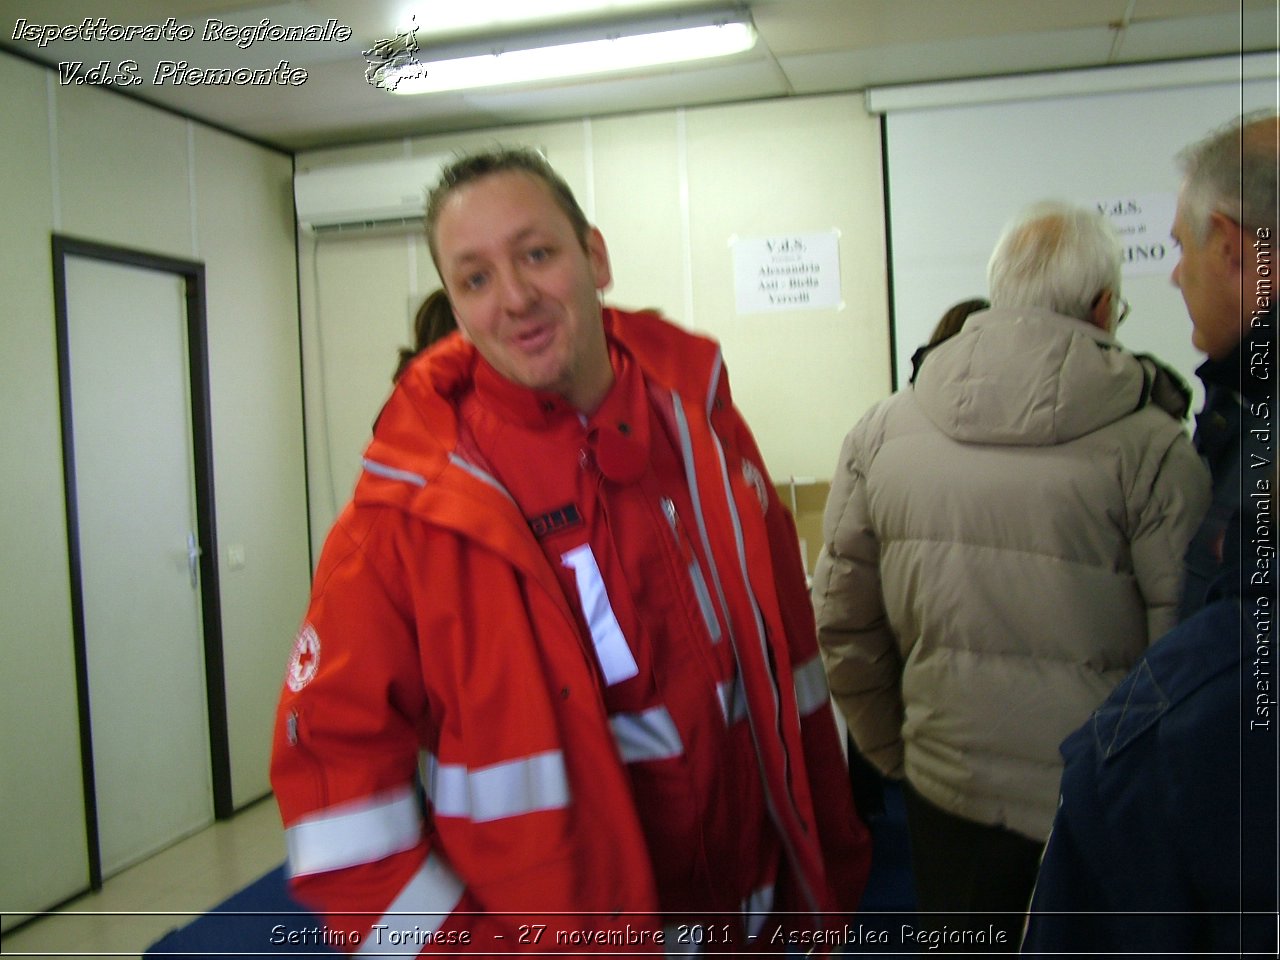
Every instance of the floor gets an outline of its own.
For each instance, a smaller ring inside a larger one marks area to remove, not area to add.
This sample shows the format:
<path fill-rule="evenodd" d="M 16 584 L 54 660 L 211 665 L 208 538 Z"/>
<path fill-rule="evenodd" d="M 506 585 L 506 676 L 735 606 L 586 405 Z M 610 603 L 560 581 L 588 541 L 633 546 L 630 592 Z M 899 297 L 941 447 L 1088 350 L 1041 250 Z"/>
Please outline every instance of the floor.
<path fill-rule="evenodd" d="M 76 956 L 86 958 L 137 957 L 169 931 L 181 927 L 279 865 L 284 860 L 284 841 L 275 801 L 269 797 L 240 812 L 232 819 L 212 826 L 108 880 L 100 893 L 83 896 L 56 913 L 32 922 L 0 939 L 0 957 Z M 876 851 L 864 908 L 900 919 L 914 911 L 903 809 L 896 787 L 885 788 L 876 805 L 882 807 L 871 823 Z"/>
<path fill-rule="evenodd" d="M 106 881 L 103 890 L 77 899 L 58 912 L 38 919 L 2 937 L 0 956 L 138 957 L 152 944 L 171 929 L 182 926 L 281 863 L 284 858 L 283 833 L 274 801 L 270 797 L 245 809 L 228 821 L 219 822 Z"/>

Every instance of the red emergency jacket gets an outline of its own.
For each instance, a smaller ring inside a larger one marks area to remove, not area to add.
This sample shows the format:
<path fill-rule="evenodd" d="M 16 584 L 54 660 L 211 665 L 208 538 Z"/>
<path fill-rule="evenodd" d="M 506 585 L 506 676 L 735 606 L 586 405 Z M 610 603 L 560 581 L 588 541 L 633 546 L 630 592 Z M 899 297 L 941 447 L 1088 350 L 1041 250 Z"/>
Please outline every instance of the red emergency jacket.
<path fill-rule="evenodd" d="M 662 931 L 646 846 L 590 655 L 568 602 L 526 519 L 497 481 L 459 453 L 455 399 L 470 389 L 478 354 L 455 336 L 412 364 L 380 415 L 354 495 L 325 544 L 278 710 L 271 777 L 285 825 L 293 892 L 329 918 L 329 944 L 349 949 L 591 950 L 662 951 L 679 933 Z M 870 840 L 854 810 L 827 692 L 793 524 L 769 482 L 753 439 L 733 404 L 717 345 L 654 316 L 605 309 L 606 332 L 640 364 L 679 447 L 701 518 L 698 526 L 734 625 L 730 632 L 770 813 L 784 847 L 784 865 L 772 902 L 775 917 L 798 911 L 783 924 L 804 928 L 839 925 L 860 899 L 870 864 Z"/>

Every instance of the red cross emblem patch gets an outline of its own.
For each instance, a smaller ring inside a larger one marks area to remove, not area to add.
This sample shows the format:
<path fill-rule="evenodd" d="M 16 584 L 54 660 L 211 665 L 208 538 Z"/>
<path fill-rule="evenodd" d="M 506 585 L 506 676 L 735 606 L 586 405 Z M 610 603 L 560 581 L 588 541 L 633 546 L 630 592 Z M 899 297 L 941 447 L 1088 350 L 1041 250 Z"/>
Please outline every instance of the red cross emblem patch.
<path fill-rule="evenodd" d="M 310 623 L 303 626 L 294 644 L 288 668 L 286 680 L 288 688 L 296 693 L 305 687 L 315 676 L 320 658 L 320 643 L 317 633 Z"/>

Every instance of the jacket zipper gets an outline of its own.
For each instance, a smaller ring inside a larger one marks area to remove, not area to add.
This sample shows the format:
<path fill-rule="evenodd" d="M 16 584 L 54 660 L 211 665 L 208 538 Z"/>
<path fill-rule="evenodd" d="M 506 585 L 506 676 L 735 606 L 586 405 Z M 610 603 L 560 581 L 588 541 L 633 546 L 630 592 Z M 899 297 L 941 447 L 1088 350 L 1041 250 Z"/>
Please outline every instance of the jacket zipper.
<path fill-rule="evenodd" d="M 685 536 L 674 502 L 670 498 L 662 497 L 661 502 L 662 509 L 666 517 L 678 550 L 686 565 L 686 569 L 712 643 L 718 643 L 722 637 L 720 623 L 715 611 L 706 579 L 699 562 Z"/>

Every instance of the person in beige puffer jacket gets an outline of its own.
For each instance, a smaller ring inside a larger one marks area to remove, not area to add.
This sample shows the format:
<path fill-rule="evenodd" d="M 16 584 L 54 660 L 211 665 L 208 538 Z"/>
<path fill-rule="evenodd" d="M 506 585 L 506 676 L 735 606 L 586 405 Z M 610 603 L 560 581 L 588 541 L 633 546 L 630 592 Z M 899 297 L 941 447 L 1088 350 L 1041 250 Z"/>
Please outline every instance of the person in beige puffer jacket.
<path fill-rule="evenodd" d="M 958 920 L 923 911 L 969 913 L 963 924 L 992 923 L 984 946 L 1015 950 L 1041 851 L 1052 822 L 1062 764 L 1057 748 L 1121 680 L 1146 647 L 1175 623 L 1184 549 L 1208 505 L 1208 477 L 1183 428 L 1188 396 L 1173 373 L 1115 343 L 1113 329 L 1121 318 L 1119 241 L 1101 214 L 1061 204 L 1039 204 L 1007 226 L 989 265 L 991 309 L 970 316 L 962 332 L 927 352 L 913 385 L 873 407 L 846 436 L 824 516 L 824 546 L 814 574 L 813 598 L 830 688 L 860 752 L 890 778 L 903 778 L 921 923 L 938 927 Z"/>

